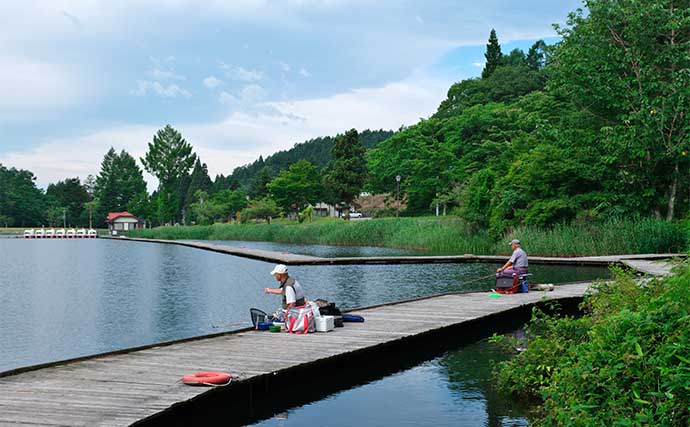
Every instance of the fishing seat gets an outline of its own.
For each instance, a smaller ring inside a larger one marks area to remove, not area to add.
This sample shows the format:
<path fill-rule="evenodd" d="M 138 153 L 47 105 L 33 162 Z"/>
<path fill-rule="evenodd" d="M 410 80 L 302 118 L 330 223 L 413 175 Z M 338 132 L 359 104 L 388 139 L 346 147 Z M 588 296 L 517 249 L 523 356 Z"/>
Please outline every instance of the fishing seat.
<path fill-rule="evenodd" d="M 504 294 L 529 293 L 529 285 L 528 278 L 533 274 L 525 273 L 520 274 L 516 273 L 510 273 L 508 274 L 501 272 L 496 274 L 496 280 L 495 289 L 497 293 Z"/>

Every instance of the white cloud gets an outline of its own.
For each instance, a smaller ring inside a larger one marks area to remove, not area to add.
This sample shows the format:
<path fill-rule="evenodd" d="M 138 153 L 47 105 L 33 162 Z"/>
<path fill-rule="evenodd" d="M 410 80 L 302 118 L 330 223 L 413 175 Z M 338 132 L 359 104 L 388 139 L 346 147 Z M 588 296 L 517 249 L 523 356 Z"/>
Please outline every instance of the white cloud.
<path fill-rule="evenodd" d="M 174 71 L 164 70 L 160 68 L 154 68 L 149 70 L 148 74 L 153 78 L 159 80 L 169 79 L 180 80 L 186 80 L 185 76 L 175 73 Z"/>
<path fill-rule="evenodd" d="M 257 104 L 257 109 L 251 112 L 235 111 L 222 121 L 209 123 L 172 123 L 193 146 L 195 150 L 208 165 L 211 176 L 231 173 L 234 168 L 253 161 L 260 155 L 266 156 L 291 147 L 296 143 L 319 136 L 334 135 L 351 128 L 364 129 L 396 129 L 401 125 L 410 125 L 433 113 L 444 96 L 449 82 L 418 80 L 393 83 L 377 88 L 364 88 L 327 97 L 290 102 L 267 102 Z M 84 177 L 89 174 L 97 174 L 104 154 L 112 145 L 116 150 L 125 149 L 137 159 L 145 154 L 147 143 L 162 125 L 144 126 L 120 126 L 80 136 L 49 140 L 31 150 L 0 154 L 0 163 L 31 170 L 36 174 L 38 184 L 43 187 L 52 182 L 74 176 Z M 239 96 L 254 97 L 266 96 L 259 85 L 248 85 Z M 157 186 L 155 178 L 144 174 L 151 191 Z M 241 102 L 241 99 L 223 91 L 220 96 L 226 96 L 229 102 Z"/>
<path fill-rule="evenodd" d="M 264 75 L 260 72 L 255 70 L 249 70 L 242 67 L 221 63 L 220 68 L 224 70 L 227 77 L 233 80 L 236 80 L 248 82 L 258 81 L 262 79 Z"/>
<path fill-rule="evenodd" d="M 224 84 L 224 82 L 214 76 L 210 76 L 203 79 L 203 84 L 206 88 L 210 89 L 214 89 Z"/>
<path fill-rule="evenodd" d="M 312 76 L 312 74 L 304 68 L 301 68 L 299 74 L 307 78 Z"/>
<path fill-rule="evenodd" d="M 485 62 L 474 62 L 471 64 L 475 67 L 479 68 L 483 68 L 485 66 Z"/>
<path fill-rule="evenodd" d="M 219 95 L 219 102 L 224 105 L 238 108 L 247 111 L 256 109 L 256 103 L 265 98 L 266 94 L 267 94 L 264 88 L 256 84 L 251 84 L 246 86 L 239 92 L 238 97 L 226 91 L 222 91 Z"/>
<path fill-rule="evenodd" d="M 0 115 L 13 116 L 24 110 L 30 110 L 34 113 L 45 110 L 64 107 L 79 104 L 93 95 L 92 83 L 78 71 L 69 66 L 59 64 L 16 57 L 0 56 Z"/>
<path fill-rule="evenodd" d="M 240 100 L 236 97 L 229 93 L 225 91 L 222 91 L 219 95 L 219 102 L 224 105 L 234 105 L 239 104 Z"/>
<path fill-rule="evenodd" d="M 182 88 L 175 84 L 171 84 L 166 86 L 157 81 L 152 82 L 150 81 L 138 81 L 137 88 L 130 90 L 130 94 L 138 96 L 143 96 L 150 92 L 152 92 L 163 98 L 174 98 L 179 97 L 189 98 L 192 96 L 190 92 L 183 88 Z"/>
<path fill-rule="evenodd" d="M 284 62 L 280 62 L 280 66 L 283 72 L 290 72 L 291 68 L 290 65 Z"/>

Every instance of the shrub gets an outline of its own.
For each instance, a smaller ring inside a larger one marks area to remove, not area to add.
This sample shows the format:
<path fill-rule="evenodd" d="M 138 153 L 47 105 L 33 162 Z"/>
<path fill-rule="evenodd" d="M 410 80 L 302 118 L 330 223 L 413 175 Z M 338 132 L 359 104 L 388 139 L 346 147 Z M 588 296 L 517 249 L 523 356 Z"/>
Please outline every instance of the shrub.
<path fill-rule="evenodd" d="M 551 317 L 536 311 L 529 327 L 527 350 L 499 366 L 496 374 L 499 386 L 504 392 L 541 401 L 540 416 L 535 425 L 552 426 L 575 426 L 634 425 L 683 426 L 690 425 L 690 315 L 690 267 L 686 262 L 675 277 L 643 284 L 616 270 L 616 280 L 609 284 L 600 284 L 582 305 L 586 315 L 580 319 Z"/>

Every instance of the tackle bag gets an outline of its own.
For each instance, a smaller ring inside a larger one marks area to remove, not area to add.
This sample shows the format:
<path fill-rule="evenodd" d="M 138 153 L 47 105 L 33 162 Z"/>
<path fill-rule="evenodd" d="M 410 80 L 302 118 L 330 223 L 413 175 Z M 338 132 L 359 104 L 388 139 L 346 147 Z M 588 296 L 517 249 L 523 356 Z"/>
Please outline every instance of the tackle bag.
<path fill-rule="evenodd" d="M 314 313 L 311 305 L 305 305 L 303 306 L 293 307 L 287 312 L 286 325 L 288 332 L 298 334 L 303 334 L 315 332 L 315 326 Z"/>
<path fill-rule="evenodd" d="M 362 316 L 358 315 L 348 314 L 343 314 L 342 317 L 343 322 L 349 322 L 360 323 L 365 321 L 365 320 Z"/>

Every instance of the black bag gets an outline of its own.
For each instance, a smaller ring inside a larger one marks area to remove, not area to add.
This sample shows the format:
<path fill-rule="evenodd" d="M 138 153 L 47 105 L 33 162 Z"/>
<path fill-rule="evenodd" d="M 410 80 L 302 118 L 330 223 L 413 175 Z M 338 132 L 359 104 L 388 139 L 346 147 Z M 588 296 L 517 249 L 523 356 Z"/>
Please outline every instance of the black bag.
<path fill-rule="evenodd" d="M 341 316 L 342 313 L 341 313 L 340 309 L 336 307 L 335 303 L 332 302 L 327 305 L 319 308 L 321 315 L 336 316 Z"/>

